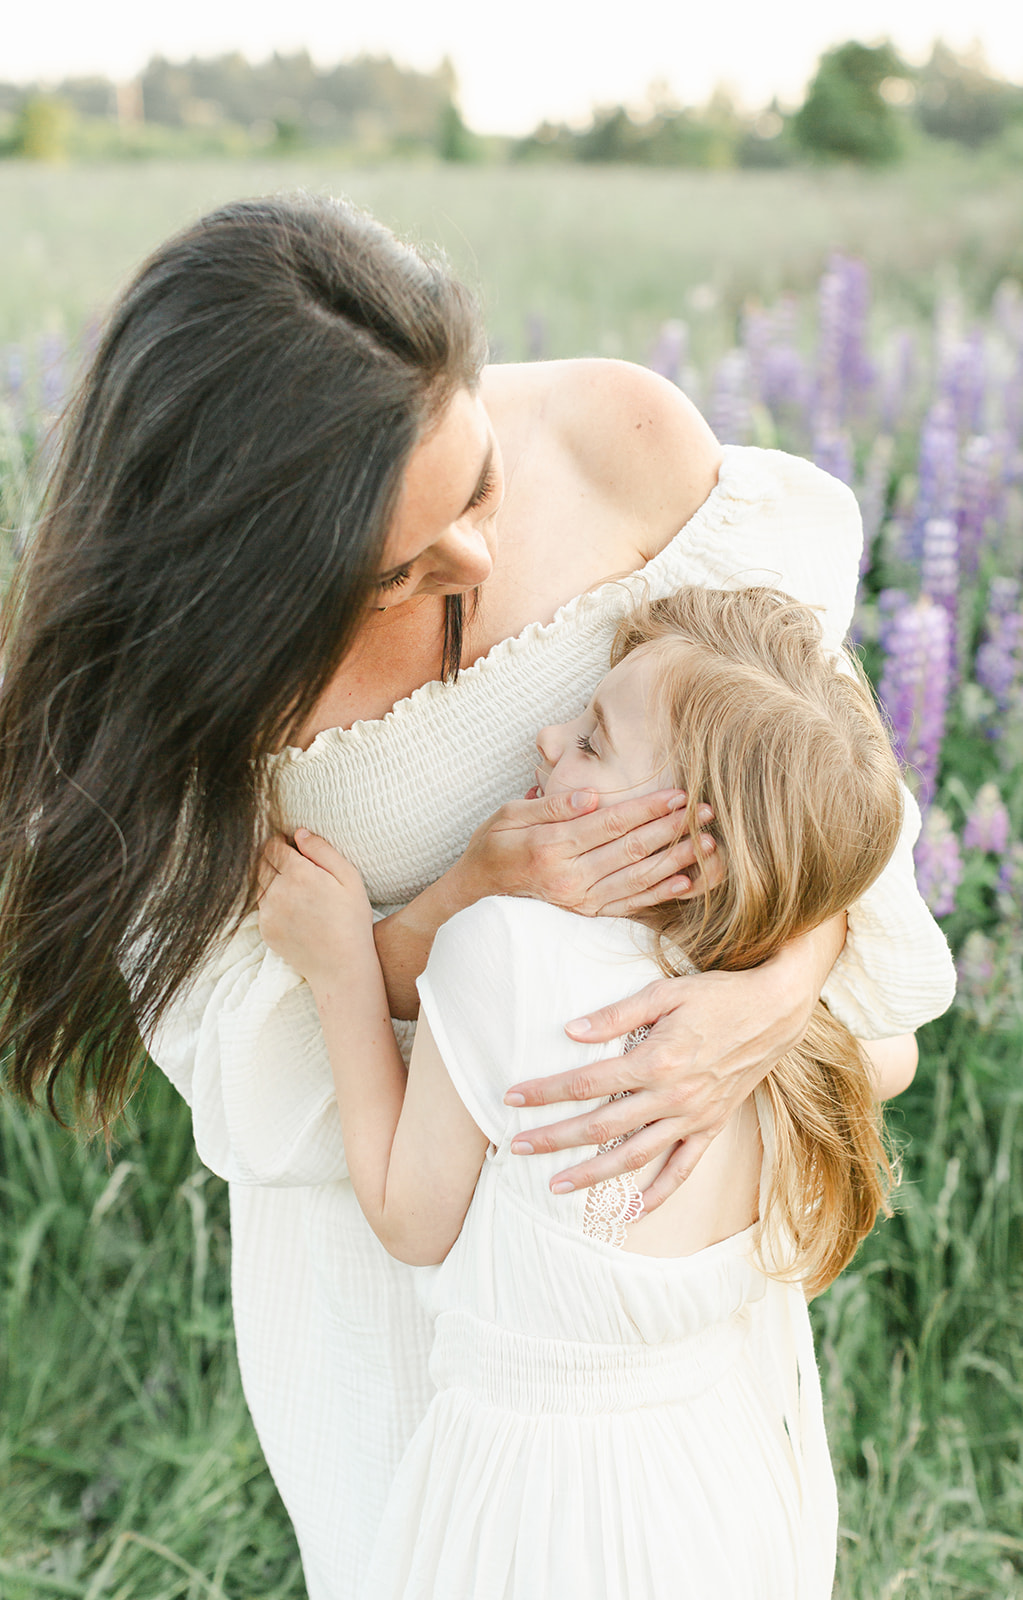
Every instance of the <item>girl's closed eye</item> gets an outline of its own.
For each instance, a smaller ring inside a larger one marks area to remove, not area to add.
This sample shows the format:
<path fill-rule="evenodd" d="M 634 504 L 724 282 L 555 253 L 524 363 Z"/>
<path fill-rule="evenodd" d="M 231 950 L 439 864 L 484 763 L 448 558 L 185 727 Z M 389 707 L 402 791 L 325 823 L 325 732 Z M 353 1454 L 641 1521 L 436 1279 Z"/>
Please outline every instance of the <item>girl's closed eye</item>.
<path fill-rule="evenodd" d="M 578 748 L 587 754 L 595 756 L 597 753 L 591 743 L 589 736 L 583 735 L 579 735 L 576 741 Z"/>

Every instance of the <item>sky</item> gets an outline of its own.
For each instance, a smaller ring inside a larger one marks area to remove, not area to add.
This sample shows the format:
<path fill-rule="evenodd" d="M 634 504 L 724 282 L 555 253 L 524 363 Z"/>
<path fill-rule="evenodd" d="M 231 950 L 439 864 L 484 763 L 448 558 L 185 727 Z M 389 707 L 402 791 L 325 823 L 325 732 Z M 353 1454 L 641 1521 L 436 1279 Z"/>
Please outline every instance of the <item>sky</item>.
<path fill-rule="evenodd" d="M 459 76 L 461 108 L 468 124 L 480 132 L 527 133 L 542 119 L 584 121 L 594 104 L 642 104 L 650 82 L 663 81 L 682 103 L 702 104 L 719 83 L 729 87 L 744 106 L 758 109 L 777 93 L 783 102 L 798 103 L 822 50 L 851 37 L 870 43 L 889 36 L 909 59 L 923 61 L 937 36 L 959 50 L 979 41 L 992 68 L 1015 82 L 1023 82 L 1023 4 L 1018 0 L 707 0 L 518 0 L 362 0 L 357 9 L 343 0 L 295 0 L 270 7 L 262 0 L 180 0 L 155 6 L 136 0 L 53 0 L 42 6 L 8 1 L 11 11 L 0 32 L 0 80 L 54 82 L 65 76 L 97 73 L 118 80 L 133 77 L 154 53 L 174 60 L 239 50 L 253 61 L 305 49 L 324 66 L 360 53 L 389 54 L 404 65 L 431 70 L 448 54 Z"/>

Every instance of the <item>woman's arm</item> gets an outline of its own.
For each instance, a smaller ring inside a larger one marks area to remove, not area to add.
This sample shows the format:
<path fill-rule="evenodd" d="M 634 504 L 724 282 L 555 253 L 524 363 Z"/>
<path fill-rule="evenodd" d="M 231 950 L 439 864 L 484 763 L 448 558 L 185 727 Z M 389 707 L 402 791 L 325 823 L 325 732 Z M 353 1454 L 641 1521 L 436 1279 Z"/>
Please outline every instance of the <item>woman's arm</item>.
<path fill-rule="evenodd" d="M 580 1189 L 624 1171 L 637 1171 L 666 1150 L 673 1152 L 644 1196 L 644 1209 L 653 1210 L 682 1183 L 740 1104 L 762 1080 L 776 1061 L 802 1037 L 822 986 L 845 937 L 845 916 L 836 917 L 794 940 L 760 967 L 744 972 L 710 972 L 656 982 L 626 1000 L 568 1024 L 565 1031 L 578 1040 L 610 1041 L 646 1025 L 651 1037 L 624 1056 L 615 1055 L 581 1072 L 517 1083 L 508 1091 L 507 1104 L 532 1106 L 629 1092 L 628 1097 L 592 1113 L 522 1133 L 511 1146 L 515 1154 L 538 1153 L 597 1143 L 593 1122 L 600 1120 L 599 1143 L 624 1134 L 624 1143 L 552 1178 Z"/>
<path fill-rule="evenodd" d="M 267 945 L 305 978 L 314 997 L 331 1064 L 351 1180 L 359 1205 L 378 1238 L 392 1255 L 414 1266 L 441 1262 L 458 1235 L 489 1143 L 455 1091 L 428 1026 L 420 1024 L 408 1076 L 395 1041 L 384 982 L 374 945 L 371 909 L 358 873 L 326 842 L 300 829 L 294 850 L 279 839 L 267 847 L 259 923 Z"/>
<path fill-rule="evenodd" d="M 299 1187 L 342 1180 L 348 1174 L 326 1048 L 310 991 L 297 974 L 265 946 L 252 913 L 219 945 L 192 981 L 175 998 L 145 1041 L 148 1053 L 184 1097 L 191 1110 L 197 1151 L 204 1164 L 226 1181 L 244 1185 Z"/>
<path fill-rule="evenodd" d="M 894 1037 L 860 1043 L 872 1069 L 876 1097 L 880 1100 L 888 1100 L 902 1093 L 913 1081 L 918 1063 L 919 1053 L 915 1034 L 911 1033 Z"/>

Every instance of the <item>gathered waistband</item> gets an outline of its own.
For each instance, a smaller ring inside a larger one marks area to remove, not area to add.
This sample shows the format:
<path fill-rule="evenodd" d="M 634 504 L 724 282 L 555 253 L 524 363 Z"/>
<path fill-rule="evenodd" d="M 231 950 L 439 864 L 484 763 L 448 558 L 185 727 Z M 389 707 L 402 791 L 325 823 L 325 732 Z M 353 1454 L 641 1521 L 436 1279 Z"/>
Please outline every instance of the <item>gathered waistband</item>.
<path fill-rule="evenodd" d="M 530 1414 L 562 1413 L 589 1414 L 621 1412 L 685 1400 L 711 1387 L 737 1362 L 750 1327 L 749 1310 L 741 1310 L 728 1320 L 682 1340 L 664 1344 L 598 1344 L 535 1337 L 515 1333 L 463 1311 L 445 1311 L 437 1317 L 430 1373 L 438 1390 L 459 1388 L 475 1393 L 482 1403 Z"/>

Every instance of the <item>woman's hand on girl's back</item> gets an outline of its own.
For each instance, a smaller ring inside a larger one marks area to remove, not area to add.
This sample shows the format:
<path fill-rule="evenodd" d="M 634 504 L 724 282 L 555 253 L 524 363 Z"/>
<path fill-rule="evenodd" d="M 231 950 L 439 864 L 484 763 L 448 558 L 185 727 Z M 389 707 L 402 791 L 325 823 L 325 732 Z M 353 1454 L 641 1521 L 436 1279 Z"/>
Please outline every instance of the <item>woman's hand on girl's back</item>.
<path fill-rule="evenodd" d="M 592 1145 L 604 1145 L 621 1136 L 624 1142 L 554 1176 L 550 1186 L 564 1190 L 583 1188 L 627 1171 L 638 1171 L 666 1152 L 670 1154 L 644 1195 L 644 1210 L 653 1211 L 690 1175 L 706 1149 L 769 1070 L 803 1036 L 823 984 L 845 940 L 845 915 L 832 919 L 791 942 L 762 966 L 744 971 L 717 971 L 657 981 L 626 1000 L 565 1024 L 567 1033 L 583 1042 L 612 1042 L 639 1028 L 650 1027 L 649 1037 L 626 1055 L 615 1055 L 579 1071 L 520 1083 L 509 1088 L 505 1103 L 528 1107 L 625 1094 L 585 1114 L 520 1134 L 512 1145 L 513 1153 L 525 1155 Z"/>
<path fill-rule="evenodd" d="M 355 868 L 326 841 L 304 829 L 298 829 L 294 847 L 279 835 L 266 844 L 258 869 L 259 886 L 258 913 L 260 932 L 265 944 L 312 984 L 329 982 L 356 943 L 372 942 L 372 911 L 361 879 Z"/>
<path fill-rule="evenodd" d="M 518 895 L 541 899 L 583 915 L 626 916 L 670 898 L 685 898 L 697 892 L 697 853 L 687 830 L 687 797 L 678 790 L 662 790 L 597 810 L 597 795 L 586 790 L 507 803 L 476 830 L 454 871 L 466 884 L 466 903 L 490 894 Z M 701 805 L 697 818 L 702 823 L 712 819 L 710 808 Z M 702 868 L 706 876 L 718 870 L 713 859 Z M 713 850 L 713 840 L 705 836 L 704 850 Z"/>

